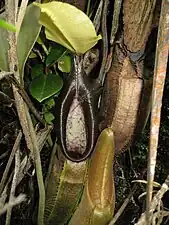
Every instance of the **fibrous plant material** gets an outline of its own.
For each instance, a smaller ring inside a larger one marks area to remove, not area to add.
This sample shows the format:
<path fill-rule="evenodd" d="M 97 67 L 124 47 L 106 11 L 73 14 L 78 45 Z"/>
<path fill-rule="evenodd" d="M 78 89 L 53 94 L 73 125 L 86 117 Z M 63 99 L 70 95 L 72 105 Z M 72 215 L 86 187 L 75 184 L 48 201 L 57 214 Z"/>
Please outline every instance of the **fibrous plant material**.
<path fill-rule="evenodd" d="M 14 200 L 10 201 L 1 207 L 0 208 L 0 215 L 1 215 L 7 211 L 8 209 L 9 208 L 10 208 L 19 204 L 26 200 L 26 196 L 24 194 L 20 194 L 20 195 L 12 199 Z"/>
<path fill-rule="evenodd" d="M 156 1 L 154 0 L 146 1 L 148 0 L 133 0 L 135 1 L 128 0 L 124 0 L 123 6 L 123 10 L 124 36 L 124 42 L 130 52 L 136 52 L 142 49 L 144 49 L 149 35 L 151 31 L 153 13 Z"/>
<path fill-rule="evenodd" d="M 150 205 L 150 209 L 152 213 L 156 213 L 154 212 L 159 211 L 160 207 L 159 207 L 161 200 L 166 192 L 169 190 L 169 177 L 168 175 L 165 181 L 161 186 L 160 190 L 156 193 L 152 200 L 151 204 Z M 146 223 L 146 212 L 143 212 L 137 223 L 134 224 L 136 225 L 145 225 Z M 153 221 L 153 216 L 151 213 L 151 218 L 150 216 L 149 221 L 153 222 L 152 219 Z M 154 224 L 156 223 L 151 223 Z M 160 224 L 162 223 L 157 223 Z"/>

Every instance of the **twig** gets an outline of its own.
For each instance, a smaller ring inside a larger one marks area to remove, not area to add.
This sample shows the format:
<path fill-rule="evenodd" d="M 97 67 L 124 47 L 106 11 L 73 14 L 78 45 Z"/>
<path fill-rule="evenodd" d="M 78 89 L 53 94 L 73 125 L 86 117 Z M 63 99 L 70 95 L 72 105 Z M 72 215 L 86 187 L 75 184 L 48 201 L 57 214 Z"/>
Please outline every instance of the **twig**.
<path fill-rule="evenodd" d="M 46 124 L 42 117 L 36 109 L 33 104 L 28 95 L 24 89 L 20 84 L 15 78 L 13 75 L 15 74 L 12 72 L 8 72 L 2 71 L 4 72 L 0 72 L 0 80 L 4 78 L 5 78 L 16 87 L 18 91 L 31 111 L 38 120 L 44 125 Z"/>
<path fill-rule="evenodd" d="M 29 157 L 25 156 L 21 163 L 20 170 L 20 172 L 18 176 L 17 184 L 18 186 L 20 182 L 21 182 L 24 177 L 24 176 L 28 171 L 32 165 L 31 161 L 32 157 Z M 39 152 L 41 151 L 51 130 L 52 128 L 52 126 L 50 126 L 46 129 L 43 129 L 43 131 L 37 132 L 36 136 L 37 138 L 37 142 L 39 150 Z M 10 176 L 7 183 L 10 183 L 12 179 L 12 177 L 14 173 L 14 171 L 13 171 Z"/>
<path fill-rule="evenodd" d="M 111 66 L 112 60 L 113 51 L 114 47 L 114 42 L 116 34 L 118 29 L 120 14 L 122 2 L 122 0 L 115 0 L 114 3 L 114 9 L 112 23 L 111 31 L 110 40 L 110 49 L 109 56 L 107 62 L 106 68 L 106 72 L 108 72 Z"/>
<path fill-rule="evenodd" d="M 98 33 L 100 27 L 101 21 L 102 12 L 103 8 L 103 0 L 101 0 L 97 9 L 93 22 L 94 28 L 95 26 L 96 33 Z M 83 65 L 86 66 L 87 64 L 88 59 L 91 53 L 91 50 L 90 50 L 86 53 L 85 54 L 83 60 Z M 100 58 L 99 57 L 99 53 L 98 52 L 98 57 L 96 53 L 96 57 Z M 97 64 L 97 59 L 96 62 Z M 87 75 L 89 74 L 88 72 Z"/>
<path fill-rule="evenodd" d="M 27 110 L 25 104 L 23 100 L 19 94 L 16 87 L 13 84 L 12 87 L 15 100 L 15 103 L 19 117 L 21 126 L 22 126 L 23 132 L 24 133 L 28 148 L 31 150 L 32 150 L 31 140 L 29 132 L 29 128 L 28 125 L 25 111 Z M 20 83 L 23 83 L 23 81 L 19 73 L 18 67 L 17 50 L 17 43 L 15 34 L 11 32 L 8 32 L 9 47 L 8 54 L 8 58 L 9 68 L 12 73 L 17 81 Z M 14 4 L 17 3 L 13 0 L 7 0 L 5 1 L 6 13 L 6 18 L 8 22 L 15 25 L 16 17 L 15 19 L 15 14 L 16 8 L 15 10 L 16 5 Z"/>
<path fill-rule="evenodd" d="M 14 6 L 15 10 L 15 19 L 18 18 L 17 17 L 18 9 L 19 4 L 19 0 L 14 0 L 15 4 L 15 8 Z M 16 24 L 16 20 L 15 20 L 15 25 Z"/>
<path fill-rule="evenodd" d="M 9 79 L 11 82 L 11 83 L 15 85 L 15 86 L 18 90 L 18 91 L 29 108 L 30 110 L 37 119 L 45 126 L 46 124 L 42 117 L 36 109 L 33 104 L 28 95 L 24 89 L 15 78 L 11 75 L 10 74 L 7 78 L 6 76 L 7 80 L 9 78 Z"/>
<path fill-rule="evenodd" d="M 6 183 L 5 187 L 0 197 L 0 203 L 2 203 L 4 205 L 7 198 L 7 192 L 9 184 L 12 180 L 12 178 L 14 173 L 11 173 L 7 182 Z"/>
<path fill-rule="evenodd" d="M 3 6 L 0 10 L 0 14 L 4 12 L 5 10 L 5 6 Z"/>
<path fill-rule="evenodd" d="M 45 189 L 43 180 L 42 169 L 41 163 L 40 154 L 37 143 L 37 139 L 36 137 L 35 130 L 34 130 L 31 118 L 27 115 L 28 121 L 28 125 L 30 130 L 32 142 L 33 148 L 34 159 L 36 171 L 37 176 L 37 180 L 39 189 L 39 200 L 38 217 L 38 225 L 43 225 L 44 223 L 44 218 L 45 200 Z M 28 115 L 28 112 L 27 113 Z"/>
<path fill-rule="evenodd" d="M 18 175 L 17 184 L 18 186 L 20 182 L 21 182 L 24 177 L 24 176 L 28 171 L 32 165 L 30 158 L 32 157 L 27 158 L 27 156 L 25 156 L 21 163 L 19 174 Z M 50 126 L 46 129 L 44 129 L 39 132 L 37 132 L 37 142 L 39 147 L 39 151 L 41 151 L 51 130 L 52 128 L 52 126 Z M 3 188 L 3 193 L 1 195 L 0 199 L 0 203 L 2 202 L 2 198 L 4 199 L 3 202 L 5 202 L 7 196 L 5 191 L 6 191 L 8 186 L 12 179 L 14 172 L 14 170 L 10 175 L 9 179 L 8 180 L 4 189 Z"/>
<path fill-rule="evenodd" d="M 88 0 L 87 5 L 86 15 L 87 14 L 89 16 L 91 4 L 91 0 Z"/>
<path fill-rule="evenodd" d="M 9 150 L 7 150 L 2 154 L 0 156 L 0 160 L 4 159 L 9 153 Z M 1 141 L 0 139 L 0 143 L 1 145 Z"/>
<path fill-rule="evenodd" d="M 160 19 L 158 33 L 157 44 L 155 64 L 153 84 L 152 99 L 152 108 L 151 119 L 150 132 L 149 153 L 148 160 L 147 183 L 147 197 L 146 201 L 147 215 L 147 224 L 149 224 L 149 218 L 151 218 L 150 205 L 152 199 L 153 183 L 155 172 L 156 159 L 159 134 L 160 120 L 162 101 L 163 92 L 166 74 L 168 56 L 169 48 L 169 21 L 168 17 L 169 13 L 169 1 L 167 0 L 163 0 L 162 3 Z"/>
<path fill-rule="evenodd" d="M 153 218 L 152 214 L 156 209 L 157 205 L 158 205 L 162 198 L 166 191 L 167 192 L 169 189 L 169 174 L 167 178 L 165 181 L 166 182 L 162 184 L 161 188 L 153 198 L 152 203 L 151 201 L 150 208 L 151 214 L 149 220 L 151 224 L 152 216 Z M 146 217 L 147 213 L 145 211 L 141 216 L 139 220 L 135 225 L 145 225 L 146 223 Z"/>
<path fill-rule="evenodd" d="M 17 32 L 16 34 L 17 38 L 18 36 L 22 22 L 24 17 L 28 2 L 28 0 L 22 0 L 19 11 L 17 20 L 16 25 Z"/>
<path fill-rule="evenodd" d="M 102 12 L 103 4 L 103 0 L 101 0 L 99 4 L 98 8 L 95 15 L 93 22 L 96 32 L 97 34 L 100 27 L 100 24 Z"/>
<path fill-rule="evenodd" d="M 41 151 L 45 143 L 48 136 L 51 131 L 52 127 L 50 125 L 48 128 L 43 130 L 43 131 L 38 132 L 36 136 L 37 138 L 37 140 L 39 152 Z M 31 157 L 27 158 L 29 157 L 25 156 L 21 163 L 20 173 L 18 179 L 18 185 L 24 177 L 24 176 L 28 171 L 30 168 L 32 164 L 31 163 Z M 25 167 L 26 165 L 26 169 Z"/>
<path fill-rule="evenodd" d="M 115 0 L 114 3 L 114 9 L 113 16 L 112 25 L 111 32 L 110 41 L 111 47 L 114 43 L 115 36 L 116 34 L 118 29 L 119 21 L 120 14 L 121 8 L 122 0 Z"/>
<path fill-rule="evenodd" d="M 14 100 L 9 97 L 9 96 L 4 93 L 0 91 L 0 100 L 1 104 L 2 102 L 6 104 L 11 104 L 11 106 L 14 102 Z"/>
<path fill-rule="evenodd" d="M 102 21 L 101 25 L 102 35 L 102 40 L 103 48 L 102 61 L 100 70 L 99 75 L 97 79 L 97 83 L 102 86 L 104 82 L 106 72 L 105 68 L 106 70 L 106 65 L 108 53 L 108 46 L 107 29 L 107 16 L 108 2 L 110 1 L 106 0 L 104 2 L 104 4 L 102 14 Z"/>
<path fill-rule="evenodd" d="M 2 71 L 1 73 L 0 71 L 0 80 L 1 80 L 5 78 L 10 75 L 13 75 L 13 72 Z"/>
<path fill-rule="evenodd" d="M 20 144 L 20 143 L 22 136 L 22 132 L 20 131 L 16 139 L 11 153 L 7 164 L 1 180 L 0 187 L 0 196 L 2 192 L 3 191 L 6 180 L 8 176 L 8 173 L 10 169 L 14 156 Z"/>
<path fill-rule="evenodd" d="M 38 149 L 35 131 L 33 125 L 28 109 L 17 89 L 14 85 L 12 85 L 15 101 L 20 123 L 24 134 L 28 149 L 30 149 L 31 153 L 34 155 L 34 159 L 36 170 L 38 184 L 39 192 L 39 202 L 38 221 L 38 225 L 42 225 L 44 224 L 43 220 L 44 216 L 45 196 L 45 190 L 44 186 L 43 179 L 41 164 L 39 149 Z M 17 81 L 21 84 L 23 85 L 23 80 L 22 76 L 20 76 L 18 67 L 17 48 L 17 42 L 15 34 L 11 32 L 8 33 L 9 43 L 8 59 L 9 65 L 9 69 L 14 72 L 14 76 Z M 16 8 L 15 1 L 11 0 L 6 0 L 6 7 L 7 21 L 15 25 L 16 20 L 16 16 L 15 14 Z"/>
<path fill-rule="evenodd" d="M 136 185 L 134 185 L 130 193 L 123 203 L 119 210 L 118 211 L 115 215 L 114 217 L 113 215 L 113 218 L 108 225 L 114 225 L 124 211 L 130 201 L 130 199 L 131 199 L 133 195 L 136 190 Z"/>
<path fill-rule="evenodd" d="M 15 192 L 17 184 L 17 180 L 19 172 L 20 166 L 20 151 L 19 146 L 15 154 L 15 170 L 12 183 L 11 188 L 9 200 L 11 202 L 13 201 L 15 194 Z M 10 225 L 11 217 L 12 210 L 12 206 L 8 208 L 6 218 L 6 225 Z"/>
<path fill-rule="evenodd" d="M 162 224 L 164 217 L 168 217 L 169 215 L 169 211 L 165 211 L 161 210 L 157 212 L 156 212 L 153 217 L 152 225 L 158 225 Z M 164 222 L 163 224 L 168 224 Z M 158 218 L 158 222 L 156 222 L 157 220 Z"/>
<path fill-rule="evenodd" d="M 3 208 L 3 207 L 5 204 L 7 197 L 7 193 L 8 185 L 7 183 L 1 195 L 0 196 L 0 209 Z"/>
<path fill-rule="evenodd" d="M 11 201 L 10 201 L 3 206 L 3 208 L 0 208 L 0 215 L 1 215 L 7 211 L 9 207 L 12 207 L 17 205 L 21 203 L 26 200 L 26 196 L 23 194 L 21 194 L 15 198 Z"/>

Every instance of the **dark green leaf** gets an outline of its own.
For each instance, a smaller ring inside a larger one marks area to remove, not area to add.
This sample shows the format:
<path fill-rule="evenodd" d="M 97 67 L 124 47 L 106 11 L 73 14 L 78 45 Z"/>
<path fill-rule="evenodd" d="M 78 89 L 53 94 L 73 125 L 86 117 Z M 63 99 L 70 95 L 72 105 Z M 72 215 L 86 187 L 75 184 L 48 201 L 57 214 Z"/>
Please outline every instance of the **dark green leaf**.
<path fill-rule="evenodd" d="M 46 59 L 46 66 L 49 66 L 57 62 L 60 58 L 60 56 L 61 58 L 66 51 L 66 48 L 58 44 L 57 43 L 56 47 L 53 47 L 50 52 Z"/>
<path fill-rule="evenodd" d="M 32 78 L 33 79 L 38 76 L 41 75 L 45 74 L 43 72 L 43 65 L 41 64 L 37 64 L 32 68 L 31 72 L 31 76 Z"/>
<path fill-rule="evenodd" d="M 46 99 L 50 97 L 58 92 L 59 92 L 63 85 L 63 82 L 61 78 L 56 74 L 50 74 L 46 75 L 44 74 L 37 77 L 31 82 L 30 87 L 30 92 L 32 96 L 40 102 L 41 102 Z"/>

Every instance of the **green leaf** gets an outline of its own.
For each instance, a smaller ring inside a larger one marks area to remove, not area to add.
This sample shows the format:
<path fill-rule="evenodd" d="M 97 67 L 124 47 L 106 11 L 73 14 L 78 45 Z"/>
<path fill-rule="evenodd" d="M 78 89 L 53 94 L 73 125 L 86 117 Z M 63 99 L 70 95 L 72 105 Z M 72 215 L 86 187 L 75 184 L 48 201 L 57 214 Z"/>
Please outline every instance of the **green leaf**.
<path fill-rule="evenodd" d="M 4 20 L 2 19 L 0 19 L 0 27 L 13 32 L 16 32 L 16 27 L 14 25 L 10 24 Z"/>
<path fill-rule="evenodd" d="M 38 36 L 37 41 L 38 44 L 43 45 L 44 44 L 40 36 Z"/>
<path fill-rule="evenodd" d="M 42 4 L 43 3 L 51 2 L 53 0 L 42 0 Z"/>
<path fill-rule="evenodd" d="M 20 74 L 23 76 L 23 72 L 25 63 L 28 57 L 39 34 L 41 27 L 41 26 L 38 22 L 38 21 L 40 14 L 40 9 L 32 4 L 30 4 L 27 8 L 21 27 L 20 31 L 19 32 L 17 46 L 17 50 L 19 65 Z M 8 61 L 7 56 L 8 46 L 7 31 L 4 29 L 0 28 L 0 69 L 3 70 L 8 71 Z M 3 17 L 1 14 L 0 18 L 3 19 Z"/>
<path fill-rule="evenodd" d="M 29 56 L 30 59 L 33 59 L 38 57 L 37 54 L 32 51 L 31 52 Z"/>
<path fill-rule="evenodd" d="M 55 156 L 53 166 L 48 183 L 46 190 L 45 216 L 44 217 L 46 225 L 50 225 L 54 224 L 61 225 L 67 224 L 67 222 L 70 218 L 75 210 L 81 196 L 83 190 L 88 164 L 88 162 L 86 161 L 78 163 L 75 163 L 65 159 L 64 165 L 62 165 L 62 160 L 59 161 Z M 59 156 L 59 150 L 58 153 Z"/>
<path fill-rule="evenodd" d="M 58 61 L 58 66 L 59 70 L 63 71 L 61 72 L 69 73 L 71 69 L 71 59 L 70 55 L 64 54 Z"/>
<path fill-rule="evenodd" d="M 41 26 L 38 22 L 39 16 L 40 16 L 40 12 L 39 8 L 32 4 L 30 4 L 27 8 L 22 24 L 20 29 L 18 37 L 17 50 L 18 54 L 19 68 L 21 76 L 23 77 L 24 67 L 26 61 L 37 39 L 41 28 Z"/>
<path fill-rule="evenodd" d="M 50 112 L 46 112 L 44 115 L 45 120 L 48 124 L 52 124 L 52 120 L 56 119 L 55 118 L 54 115 Z"/>
<path fill-rule="evenodd" d="M 9 46 L 7 36 L 7 31 L 4 29 L 0 28 L 0 69 L 6 71 L 8 71 L 9 67 L 8 69 L 8 48 Z M 2 14 L 0 17 L 1 18 L 3 18 Z"/>
<path fill-rule="evenodd" d="M 50 74 L 46 75 L 44 74 L 35 78 L 30 84 L 30 92 L 32 96 L 40 102 L 41 102 L 46 99 L 50 97 L 56 93 L 59 92 L 63 85 L 63 82 L 61 78 L 56 74 Z"/>
<path fill-rule="evenodd" d="M 44 3 L 46 4 L 33 3 L 40 7 L 41 11 L 39 23 L 46 27 L 45 28 L 46 37 L 50 40 L 54 41 L 64 46 L 68 49 L 74 52 L 79 53 L 84 53 L 95 45 L 102 36 L 97 36 L 95 29 L 91 21 L 85 13 L 73 6 L 67 3 L 59 2 L 54 2 Z"/>
<path fill-rule="evenodd" d="M 45 102 L 45 105 L 49 111 L 53 106 L 54 108 L 55 102 L 53 98 L 49 98 L 51 99 L 47 99 Z"/>
<path fill-rule="evenodd" d="M 33 79 L 38 76 L 41 75 L 43 75 L 44 74 L 43 69 L 43 65 L 41 64 L 36 64 L 31 70 L 31 75 L 32 79 Z"/>
<path fill-rule="evenodd" d="M 46 66 L 50 66 L 58 61 L 63 55 L 67 50 L 66 48 L 61 45 L 57 44 L 56 47 L 53 47 L 50 52 L 46 59 Z"/>

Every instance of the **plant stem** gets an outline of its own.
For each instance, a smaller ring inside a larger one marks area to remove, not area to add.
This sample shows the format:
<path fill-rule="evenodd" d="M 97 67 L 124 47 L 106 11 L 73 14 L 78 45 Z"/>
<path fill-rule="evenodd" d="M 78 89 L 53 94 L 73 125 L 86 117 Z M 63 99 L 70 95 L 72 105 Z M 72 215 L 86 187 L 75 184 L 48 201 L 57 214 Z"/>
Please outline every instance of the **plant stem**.
<path fill-rule="evenodd" d="M 16 150 L 17 152 L 18 147 L 20 144 L 20 143 L 22 136 L 22 132 L 20 131 L 18 135 L 14 145 L 11 153 L 7 164 L 1 180 L 0 187 L 0 196 L 2 192 L 4 188 L 4 187 L 8 174 L 9 171 L 14 157 Z"/>
<path fill-rule="evenodd" d="M 166 75 L 168 57 L 169 49 L 169 21 L 168 17 L 169 13 L 169 1 L 167 0 L 163 0 L 162 2 L 160 19 L 159 24 L 157 42 L 156 54 L 155 63 L 153 83 L 152 98 L 152 106 L 151 117 L 150 132 L 149 153 L 148 157 L 147 176 L 147 188 L 146 209 L 147 213 L 146 214 L 147 225 L 151 224 L 151 220 L 152 212 L 150 208 L 152 199 L 153 188 L 153 184 L 155 173 L 156 160 L 157 154 L 157 150 L 159 134 L 159 131 L 161 115 L 162 100 Z"/>
<path fill-rule="evenodd" d="M 28 115 L 28 122 L 30 130 L 30 133 L 32 133 L 32 137 L 31 135 L 33 147 L 34 159 L 36 169 L 37 179 L 39 191 L 39 202 L 38 219 L 38 225 L 43 225 L 44 214 L 45 204 L 45 189 L 43 179 L 41 163 L 40 154 L 37 144 L 37 139 L 35 133 L 35 131 L 33 127 L 31 118 Z"/>
<path fill-rule="evenodd" d="M 86 13 L 89 17 L 91 3 L 91 0 L 88 0 L 87 6 L 87 10 Z"/>
<path fill-rule="evenodd" d="M 20 150 L 19 146 L 18 146 L 15 156 L 15 170 L 12 182 L 10 193 L 9 202 L 12 202 L 14 198 L 15 192 L 17 185 L 17 181 L 20 168 Z M 6 225 L 10 225 L 12 210 L 12 206 L 8 208 L 6 216 Z"/>
<path fill-rule="evenodd" d="M 44 224 L 43 220 L 44 216 L 45 198 L 45 191 L 42 172 L 41 164 L 40 155 L 39 149 L 37 143 L 35 131 L 32 122 L 28 109 L 28 108 L 21 96 L 18 92 L 18 90 L 14 85 L 12 86 L 15 100 L 15 102 L 18 114 L 20 123 L 24 134 L 28 149 L 30 149 L 31 152 L 34 157 L 34 159 L 36 170 L 38 184 L 39 192 L 39 202 L 38 221 L 38 225 L 42 225 Z M 17 46 L 16 35 L 10 32 L 9 33 L 8 35 L 9 43 L 8 58 L 9 68 L 14 74 L 15 79 L 21 84 L 23 84 L 24 83 L 19 73 L 19 70 L 17 54 Z M 16 24 L 16 13 L 14 13 L 18 10 L 16 8 L 17 6 L 16 1 L 12 0 L 6 0 L 6 6 L 7 20 L 9 23 Z"/>

